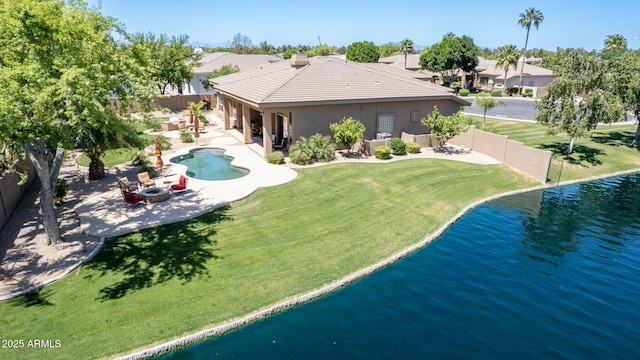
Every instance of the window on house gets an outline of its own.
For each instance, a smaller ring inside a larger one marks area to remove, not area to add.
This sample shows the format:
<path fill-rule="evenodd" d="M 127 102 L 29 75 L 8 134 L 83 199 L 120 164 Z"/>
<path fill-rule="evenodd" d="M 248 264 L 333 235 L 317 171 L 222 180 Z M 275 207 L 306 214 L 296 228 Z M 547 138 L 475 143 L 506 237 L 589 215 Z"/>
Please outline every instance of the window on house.
<path fill-rule="evenodd" d="M 223 97 L 223 95 L 222 94 L 218 94 L 218 110 L 222 112 L 224 112 Z"/>
<path fill-rule="evenodd" d="M 380 133 L 386 133 L 393 134 L 394 126 L 395 114 L 379 114 L 378 117 L 377 128 L 377 132 Z"/>
<path fill-rule="evenodd" d="M 419 122 L 419 112 L 415 111 L 413 112 L 411 112 L 410 122 L 415 123 Z"/>

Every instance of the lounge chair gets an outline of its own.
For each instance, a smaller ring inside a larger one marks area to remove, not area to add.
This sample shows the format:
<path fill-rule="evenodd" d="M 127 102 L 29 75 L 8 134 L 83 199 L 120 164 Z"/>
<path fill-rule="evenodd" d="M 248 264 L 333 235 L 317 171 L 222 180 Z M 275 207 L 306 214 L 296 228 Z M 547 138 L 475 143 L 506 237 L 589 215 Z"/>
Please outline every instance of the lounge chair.
<path fill-rule="evenodd" d="M 150 178 L 149 173 L 145 171 L 145 172 L 138 173 L 137 176 L 139 181 L 139 185 L 145 188 L 155 186 L 155 181 Z"/>
<path fill-rule="evenodd" d="M 137 204 L 144 200 L 144 196 L 129 191 L 125 189 L 122 189 L 122 195 L 125 202 L 129 204 Z"/>
<path fill-rule="evenodd" d="M 285 137 L 283 137 L 281 143 L 279 144 L 273 145 L 274 149 L 285 149 L 287 145 L 287 138 Z"/>
<path fill-rule="evenodd" d="M 123 190 L 131 191 L 135 191 L 138 189 L 137 185 L 133 184 L 130 183 L 127 177 L 123 177 L 118 179 L 118 183 L 122 191 Z"/>
<path fill-rule="evenodd" d="M 188 179 L 183 175 L 181 175 L 179 179 L 179 182 L 176 184 L 171 185 L 171 189 L 174 191 L 181 191 L 186 189 L 187 187 L 187 181 Z"/>

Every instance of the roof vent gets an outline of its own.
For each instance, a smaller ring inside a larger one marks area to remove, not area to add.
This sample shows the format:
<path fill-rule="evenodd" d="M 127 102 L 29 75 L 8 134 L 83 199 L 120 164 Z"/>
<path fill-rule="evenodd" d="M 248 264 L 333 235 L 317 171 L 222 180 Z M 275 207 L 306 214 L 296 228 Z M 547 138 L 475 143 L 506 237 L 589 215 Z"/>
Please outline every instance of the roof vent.
<path fill-rule="evenodd" d="M 303 67 L 309 64 L 309 59 L 308 61 L 307 55 L 298 50 L 298 52 L 297 53 L 292 55 L 290 61 L 292 69 L 293 68 L 298 68 Z"/>

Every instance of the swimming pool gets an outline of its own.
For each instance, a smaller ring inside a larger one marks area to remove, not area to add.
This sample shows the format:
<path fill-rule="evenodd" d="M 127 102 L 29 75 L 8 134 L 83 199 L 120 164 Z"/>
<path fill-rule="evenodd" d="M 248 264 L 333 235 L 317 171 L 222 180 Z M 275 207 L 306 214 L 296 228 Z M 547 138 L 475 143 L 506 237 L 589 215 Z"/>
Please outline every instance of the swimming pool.
<path fill-rule="evenodd" d="M 231 161 L 235 158 L 224 155 L 224 150 L 216 148 L 206 148 L 202 149 L 197 149 L 189 151 L 189 153 L 169 159 L 171 163 L 183 165 L 187 167 L 186 175 L 193 178 L 203 180 L 225 180 L 236 179 L 247 175 L 250 171 L 244 168 L 231 165 Z"/>

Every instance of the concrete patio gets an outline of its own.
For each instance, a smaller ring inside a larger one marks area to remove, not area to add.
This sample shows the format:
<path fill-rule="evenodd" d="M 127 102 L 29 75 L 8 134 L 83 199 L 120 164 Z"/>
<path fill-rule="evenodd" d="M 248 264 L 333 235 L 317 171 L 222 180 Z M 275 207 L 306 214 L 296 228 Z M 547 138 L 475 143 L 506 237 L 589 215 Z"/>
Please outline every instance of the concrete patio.
<path fill-rule="evenodd" d="M 213 181 L 201 180 L 189 177 L 187 190 L 173 193 L 168 200 L 152 204 L 140 203 L 133 205 L 124 202 L 119 189 L 115 182 L 103 192 L 85 198 L 74 208 L 81 222 L 82 231 L 91 236 L 108 238 L 160 225 L 187 220 L 219 207 L 248 196 L 259 188 L 284 184 L 296 178 L 297 174 L 294 170 L 288 167 L 270 164 L 266 160 L 223 130 L 214 120 L 200 136 L 198 145 L 182 144 L 179 139 L 179 131 L 165 131 L 158 133 L 170 138 L 173 144 L 172 150 L 164 152 L 162 157 L 165 165 L 160 172 L 161 176 L 154 178 L 157 187 L 161 188 L 178 182 L 179 176 L 185 174 L 186 168 L 180 165 L 173 164 L 168 160 L 198 148 L 214 148 L 223 149 L 226 155 L 233 157 L 232 165 L 242 167 L 250 170 L 249 174 L 238 179 Z M 131 182 L 136 178 L 129 176 Z"/>

